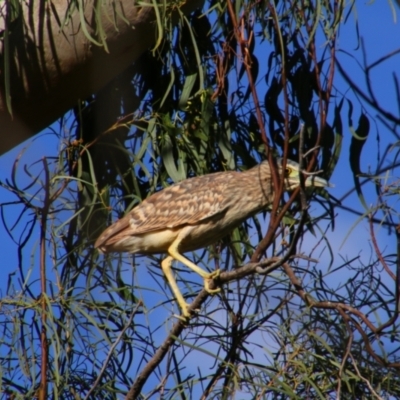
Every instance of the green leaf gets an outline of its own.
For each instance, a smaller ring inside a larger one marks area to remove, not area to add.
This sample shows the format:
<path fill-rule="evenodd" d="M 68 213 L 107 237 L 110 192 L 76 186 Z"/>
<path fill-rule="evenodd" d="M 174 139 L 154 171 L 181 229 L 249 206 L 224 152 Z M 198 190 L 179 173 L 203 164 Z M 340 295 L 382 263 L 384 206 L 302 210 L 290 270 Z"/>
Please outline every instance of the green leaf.
<path fill-rule="evenodd" d="M 116 290 L 117 295 L 123 300 L 128 302 L 134 303 L 134 304 L 138 302 L 138 300 L 133 294 L 131 290 L 132 287 L 124 282 L 121 276 L 121 270 L 120 265 L 117 269 L 116 280 L 118 290 Z"/>
<path fill-rule="evenodd" d="M 186 78 L 182 92 L 179 102 L 179 107 L 183 109 L 186 105 L 188 100 L 191 95 L 193 87 L 196 81 L 198 75 L 199 74 L 195 73 L 186 77 Z"/>
<path fill-rule="evenodd" d="M 342 146 L 343 136 L 343 125 L 341 117 L 341 111 L 343 104 L 343 97 L 339 104 L 335 106 L 335 115 L 333 124 L 333 128 L 335 137 L 333 155 L 328 167 L 329 176 L 330 176 L 338 162 L 340 155 Z"/>
<path fill-rule="evenodd" d="M 350 130 L 353 136 L 351 142 L 349 156 L 350 166 L 353 173 L 353 177 L 356 191 L 360 200 L 365 209 L 368 209 L 365 199 L 362 192 L 359 178 L 360 172 L 361 174 L 360 162 L 362 150 L 365 144 L 369 134 L 370 126 L 369 120 L 366 115 L 362 113 L 359 119 L 358 127 L 355 131 L 351 125 Z"/>
<path fill-rule="evenodd" d="M 163 145 L 161 150 L 161 154 L 163 161 L 165 167 L 168 174 L 175 183 L 180 181 L 186 179 L 186 175 L 182 160 L 179 159 L 177 160 L 178 168 L 175 162 L 173 151 L 173 145 L 170 137 L 167 133 L 163 138 Z"/>
<path fill-rule="evenodd" d="M 235 168 L 235 162 L 233 153 L 230 141 L 228 135 L 224 133 L 226 132 L 221 132 L 218 136 L 218 146 L 222 153 L 226 161 L 226 164 L 229 169 L 232 170 Z"/>

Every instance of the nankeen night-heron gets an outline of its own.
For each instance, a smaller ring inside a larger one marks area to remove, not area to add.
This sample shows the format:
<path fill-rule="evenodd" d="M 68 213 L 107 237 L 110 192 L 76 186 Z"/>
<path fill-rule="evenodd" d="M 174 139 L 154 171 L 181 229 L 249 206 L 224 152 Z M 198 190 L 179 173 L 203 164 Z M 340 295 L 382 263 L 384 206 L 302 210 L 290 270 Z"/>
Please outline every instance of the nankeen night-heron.
<path fill-rule="evenodd" d="M 207 272 L 186 258 L 182 253 L 195 250 L 214 243 L 225 236 L 243 221 L 264 209 L 273 202 L 274 190 L 269 162 L 265 161 L 260 164 L 244 172 L 227 171 L 186 179 L 152 195 L 104 231 L 94 245 L 102 252 L 124 252 L 146 254 L 165 253 L 169 254 L 161 263 L 161 267 L 180 306 L 184 317 L 190 317 L 189 307 L 179 290 L 171 269 L 171 264 L 174 259 L 179 261 L 198 274 L 204 279 L 204 287 L 210 293 L 215 293 L 220 289 L 210 289 L 210 281 L 218 276 L 219 271 Z M 299 165 L 288 159 L 285 170 L 284 190 L 292 190 L 300 185 Z M 305 181 L 305 187 L 324 187 L 329 185 L 327 181 L 315 176 L 309 176 Z M 278 172 L 282 176 L 282 160 L 277 160 Z"/>

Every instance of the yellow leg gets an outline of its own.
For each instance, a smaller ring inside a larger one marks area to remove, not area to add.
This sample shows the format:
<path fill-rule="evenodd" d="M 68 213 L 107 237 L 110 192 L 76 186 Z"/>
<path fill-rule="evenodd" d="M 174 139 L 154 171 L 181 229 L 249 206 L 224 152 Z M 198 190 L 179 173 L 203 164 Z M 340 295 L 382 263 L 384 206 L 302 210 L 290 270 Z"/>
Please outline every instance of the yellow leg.
<path fill-rule="evenodd" d="M 209 284 L 210 286 L 210 281 L 214 279 L 219 276 L 221 270 L 217 270 L 211 273 L 206 272 L 195 264 L 178 252 L 178 247 L 182 239 L 179 235 L 167 250 L 170 256 L 179 261 L 188 267 L 201 276 L 204 280 L 204 287 L 207 292 L 211 294 L 218 293 L 222 289 L 218 288 L 214 289 L 210 289 Z"/>
<path fill-rule="evenodd" d="M 161 267 L 168 281 L 173 293 L 175 296 L 178 303 L 182 310 L 182 313 L 185 318 L 190 318 L 189 305 L 185 301 L 177 285 L 172 271 L 171 266 L 174 257 L 169 256 L 161 262 Z"/>

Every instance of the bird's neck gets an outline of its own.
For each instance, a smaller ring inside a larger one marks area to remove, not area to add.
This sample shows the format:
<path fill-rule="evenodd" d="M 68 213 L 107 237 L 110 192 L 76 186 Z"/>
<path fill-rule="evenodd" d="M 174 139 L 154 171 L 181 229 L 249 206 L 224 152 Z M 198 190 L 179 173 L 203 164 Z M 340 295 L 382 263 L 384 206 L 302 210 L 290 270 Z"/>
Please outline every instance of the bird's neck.
<path fill-rule="evenodd" d="M 268 163 L 264 162 L 254 167 L 247 171 L 243 172 L 246 176 L 246 181 L 252 183 L 249 183 L 249 189 L 251 192 L 252 202 L 258 209 L 262 209 L 267 205 L 273 202 L 273 198 L 274 194 L 271 172 Z"/>

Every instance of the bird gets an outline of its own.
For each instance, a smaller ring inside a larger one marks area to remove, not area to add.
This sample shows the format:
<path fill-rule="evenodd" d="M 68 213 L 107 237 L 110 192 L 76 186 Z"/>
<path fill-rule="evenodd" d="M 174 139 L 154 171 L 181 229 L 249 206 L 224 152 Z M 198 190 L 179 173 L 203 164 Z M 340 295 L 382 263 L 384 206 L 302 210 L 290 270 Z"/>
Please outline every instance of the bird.
<path fill-rule="evenodd" d="M 213 294 L 219 292 L 221 288 L 211 289 L 210 282 L 218 277 L 220 270 L 208 272 L 198 266 L 182 254 L 203 248 L 220 240 L 248 218 L 267 208 L 273 201 L 275 192 L 269 162 L 264 161 L 254 167 L 243 172 L 231 171 L 218 172 L 185 179 L 151 195 L 123 217 L 111 225 L 99 236 L 94 245 L 101 253 L 118 252 L 138 253 L 143 255 L 158 254 L 168 254 L 161 262 L 161 268 L 180 307 L 184 319 L 189 319 L 191 315 L 189 307 L 178 287 L 172 271 L 172 260 L 179 261 L 204 279 L 204 287 L 207 292 Z M 300 185 L 300 165 L 291 160 L 287 160 L 284 173 L 284 189 L 289 192 Z M 305 179 L 305 187 L 322 187 L 331 186 L 325 179 L 312 175 Z M 282 177 L 283 159 L 276 159 L 277 171 Z"/>

